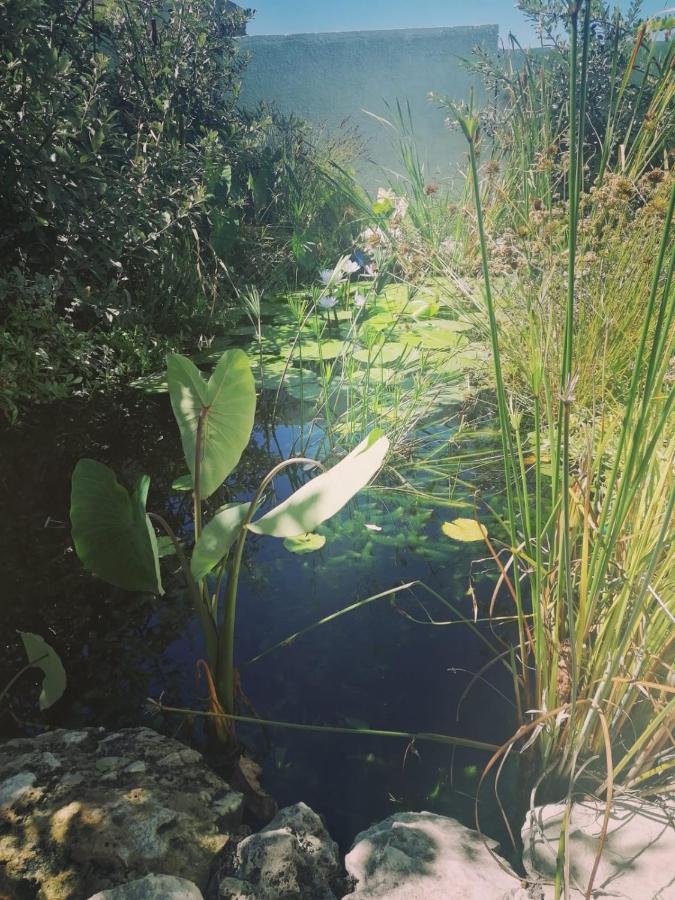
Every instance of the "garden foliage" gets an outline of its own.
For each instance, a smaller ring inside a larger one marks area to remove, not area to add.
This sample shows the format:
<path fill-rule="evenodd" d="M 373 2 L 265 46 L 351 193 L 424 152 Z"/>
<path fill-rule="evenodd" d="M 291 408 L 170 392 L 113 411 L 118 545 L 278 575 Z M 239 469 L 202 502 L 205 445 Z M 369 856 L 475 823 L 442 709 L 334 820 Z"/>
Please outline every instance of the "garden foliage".
<path fill-rule="evenodd" d="M 329 157 L 346 165 L 352 145 L 346 137 L 329 139 L 300 122 L 263 109 L 245 113 L 238 109 L 239 81 L 245 60 L 235 38 L 248 14 L 222 0 L 177 0 L 167 3 L 70 0 L 0 0 L 0 201 L 4 224 L 0 240 L 0 405 L 11 417 L 23 398 L 59 397 L 81 382 L 128 375 L 158 361 L 168 336 L 177 345 L 182 331 L 204 333 L 236 303 L 240 285 L 270 277 L 293 280 L 334 243 L 345 223 L 346 200 L 339 190 L 349 179 L 326 175 Z"/>

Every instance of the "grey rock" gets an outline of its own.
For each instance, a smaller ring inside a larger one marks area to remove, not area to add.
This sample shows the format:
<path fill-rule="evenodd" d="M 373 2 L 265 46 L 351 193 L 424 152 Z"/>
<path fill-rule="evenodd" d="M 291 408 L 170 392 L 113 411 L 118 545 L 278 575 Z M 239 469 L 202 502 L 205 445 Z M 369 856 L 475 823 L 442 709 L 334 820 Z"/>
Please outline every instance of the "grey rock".
<path fill-rule="evenodd" d="M 675 900 L 675 805 L 672 801 L 650 802 L 635 798 L 615 798 L 611 808 L 606 840 L 593 886 L 594 896 L 615 898 L 619 900 Z M 566 804 L 560 803 L 535 808 L 528 816 L 522 830 L 524 848 L 523 863 L 532 880 L 541 879 L 543 896 L 547 899 L 554 896 L 550 883 L 555 875 L 557 848 Z M 605 811 L 604 804 L 593 799 L 572 804 L 568 841 L 570 865 L 571 898 L 584 898 L 597 853 Z"/>
<path fill-rule="evenodd" d="M 252 897 L 256 900 L 336 900 L 341 894 L 341 874 L 337 845 L 331 838 L 319 816 L 303 803 L 282 809 L 269 824 L 260 831 L 242 839 L 217 876 L 218 890 L 215 896 L 229 900 Z"/>
<path fill-rule="evenodd" d="M 63 744 L 68 745 L 76 745 L 85 742 L 89 736 L 89 732 L 85 731 L 72 731 L 68 732 L 65 732 L 63 736 Z M 44 735 L 45 739 L 48 735 Z"/>
<path fill-rule="evenodd" d="M 356 889 L 346 897 L 362 900 L 373 898 L 393 900 L 499 900 L 510 891 L 519 887 L 520 880 L 503 860 L 500 865 L 486 847 L 480 836 L 453 819 L 427 812 L 396 814 L 359 834 L 345 860 L 347 872 L 356 880 Z M 487 841 L 492 849 L 496 842 Z"/>
<path fill-rule="evenodd" d="M 62 761 L 51 753 L 46 752 L 42 754 L 42 762 L 49 767 L 54 769 L 62 767 Z"/>
<path fill-rule="evenodd" d="M 254 885 L 249 882 L 230 877 L 224 877 L 219 883 L 217 896 L 227 898 L 227 900 L 259 900 L 259 895 Z"/>
<path fill-rule="evenodd" d="M 36 780 L 36 775 L 31 772 L 23 771 L 15 774 L 4 780 L 0 785 L 0 809 L 7 809 L 13 806 L 30 791 Z"/>
<path fill-rule="evenodd" d="M 203 900 L 203 895 L 194 883 L 185 879 L 172 876 L 151 874 L 144 877 L 108 890 L 102 891 L 92 896 L 88 900 Z"/>
<path fill-rule="evenodd" d="M 241 795 L 212 772 L 199 753 L 144 727 L 111 733 L 92 728 L 76 732 L 54 731 L 35 738 L 0 742 L 0 896 L 36 896 L 43 900 L 82 898 L 155 873 L 189 879 L 202 891 L 207 887 L 213 860 L 240 825 L 243 813 Z"/>

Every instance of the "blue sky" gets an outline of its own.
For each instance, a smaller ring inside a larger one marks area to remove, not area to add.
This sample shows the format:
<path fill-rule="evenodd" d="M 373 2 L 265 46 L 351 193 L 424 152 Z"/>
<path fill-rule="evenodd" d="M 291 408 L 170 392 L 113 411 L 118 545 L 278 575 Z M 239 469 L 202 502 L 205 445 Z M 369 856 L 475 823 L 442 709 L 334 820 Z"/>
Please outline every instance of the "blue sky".
<path fill-rule="evenodd" d="M 248 34 L 284 34 L 289 33 L 387 28 L 498 24 L 502 35 L 506 36 L 510 29 L 522 41 L 532 42 L 533 37 L 524 25 L 522 14 L 515 7 L 515 0 L 414 0 L 258 0 L 238 1 L 257 10 L 256 18 L 249 24 Z M 643 7 L 644 14 L 649 15 L 675 5 L 675 0 L 645 0 Z M 625 0 L 621 5 L 626 7 L 629 3 Z"/>

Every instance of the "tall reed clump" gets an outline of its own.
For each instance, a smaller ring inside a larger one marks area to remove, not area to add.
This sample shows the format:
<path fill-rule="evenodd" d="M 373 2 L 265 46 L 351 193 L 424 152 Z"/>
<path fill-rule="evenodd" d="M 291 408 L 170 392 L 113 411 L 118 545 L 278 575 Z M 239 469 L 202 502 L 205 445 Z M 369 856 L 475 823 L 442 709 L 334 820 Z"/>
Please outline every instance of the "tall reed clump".
<path fill-rule="evenodd" d="M 612 792 L 621 789 L 653 794 L 673 785 L 675 765 L 672 735 L 675 713 L 675 549 L 671 534 L 675 501 L 675 432 L 672 415 L 675 398 L 671 362 L 675 348 L 675 244 L 672 233 L 675 183 L 670 188 L 657 251 L 649 261 L 650 279 L 639 299 L 641 315 L 623 385 L 612 384 L 612 371 L 603 369 L 603 346 L 598 346 L 593 404 L 580 415 L 575 394 L 579 376 L 577 350 L 587 323 L 579 314 L 579 229 L 587 115 L 591 3 L 580 0 L 569 5 L 568 108 L 565 233 L 566 282 L 559 300 L 562 328 L 558 338 L 539 296 L 529 297 L 519 324 L 522 380 L 516 391 L 505 377 L 503 363 L 504 333 L 514 325 L 500 316 L 493 286 L 477 156 L 480 122 L 473 109 L 463 110 L 444 100 L 467 140 L 481 255 L 483 298 L 489 324 L 504 465 L 507 512 L 503 523 L 507 536 L 498 559 L 502 578 L 512 595 L 517 619 L 517 647 L 510 657 L 522 726 L 492 760 L 489 769 L 514 747 L 528 747 L 536 756 L 541 777 L 565 777 L 570 801 L 576 786 L 611 801 Z M 620 305 L 632 285 L 613 279 L 608 303 Z"/>

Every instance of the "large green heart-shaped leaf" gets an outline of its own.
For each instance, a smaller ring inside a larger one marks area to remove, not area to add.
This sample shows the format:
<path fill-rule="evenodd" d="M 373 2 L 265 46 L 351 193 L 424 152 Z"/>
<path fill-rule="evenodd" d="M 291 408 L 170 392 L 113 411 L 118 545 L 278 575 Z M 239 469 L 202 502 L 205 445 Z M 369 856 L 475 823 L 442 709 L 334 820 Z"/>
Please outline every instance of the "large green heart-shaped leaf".
<path fill-rule="evenodd" d="M 75 550 L 84 567 L 93 574 L 114 585 L 130 590 L 146 591 L 163 594 L 160 577 L 156 536 L 145 510 L 150 479 L 143 475 L 131 497 L 109 467 L 90 459 L 82 459 L 76 465 L 72 479 L 70 516 Z"/>
<path fill-rule="evenodd" d="M 39 701 L 41 711 L 50 707 L 64 694 L 66 686 L 66 674 L 60 658 L 54 649 L 39 635 L 26 632 L 19 632 L 24 645 L 25 651 L 30 665 L 41 669 L 44 675 Z"/>
<path fill-rule="evenodd" d="M 373 432 L 340 462 L 328 471 L 313 479 L 268 513 L 247 527 L 252 531 L 280 538 L 287 538 L 313 532 L 320 524 L 335 514 L 370 481 L 380 468 L 389 448 L 389 442 L 379 429 Z"/>
<path fill-rule="evenodd" d="M 239 532 L 241 526 L 250 506 L 250 502 L 240 504 L 228 504 L 222 507 L 216 512 L 211 520 L 204 528 L 194 548 L 191 563 L 191 572 L 196 581 L 203 578 L 219 563 L 226 557 Z"/>
<path fill-rule="evenodd" d="M 167 377 L 172 407 L 181 434 L 182 444 L 188 467 L 194 478 L 197 434 L 200 417 L 202 418 L 202 440 L 200 470 L 200 493 L 203 500 L 213 494 L 237 465 L 243 451 L 248 444 L 253 426 L 256 400 L 254 380 L 249 360 L 243 350 L 233 349 L 224 352 L 207 384 L 195 365 L 188 359 L 175 353 L 168 357 Z"/>

